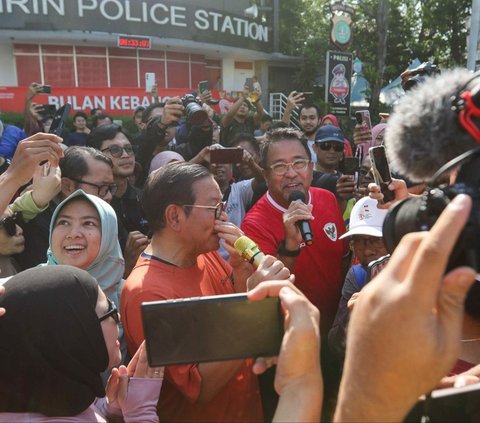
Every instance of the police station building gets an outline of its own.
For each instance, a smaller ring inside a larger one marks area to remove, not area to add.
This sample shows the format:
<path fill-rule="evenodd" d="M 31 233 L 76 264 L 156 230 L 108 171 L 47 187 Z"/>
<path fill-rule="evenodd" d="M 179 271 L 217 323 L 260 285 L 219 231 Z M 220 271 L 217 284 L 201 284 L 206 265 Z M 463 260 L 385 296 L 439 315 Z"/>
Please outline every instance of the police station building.
<path fill-rule="evenodd" d="M 33 82 L 51 85 L 53 89 L 47 100 L 51 104 L 61 105 L 66 101 L 73 102 L 73 109 L 82 110 L 99 107 L 113 114 L 123 114 L 152 100 L 145 91 L 145 74 L 154 72 L 161 98 L 178 95 L 197 89 L 198 83 L 207 80 L 220 97 L 230 98 L 243 87 L 246 78 L 256 75 L 264 89 L 264 99 L 269 88 L 280 90 L 283 81 L 290 80 L 295 68 L 296 59 L 273 52 L 273 21 L 275 0 L 263 0 L 260 12 L 256 9 L 252 14 L 252 2 L 248 0 L 226 1 L 222 0 L 0 0 L 0 111 L 23 111 L 23 103 L 27 87 Z"/>

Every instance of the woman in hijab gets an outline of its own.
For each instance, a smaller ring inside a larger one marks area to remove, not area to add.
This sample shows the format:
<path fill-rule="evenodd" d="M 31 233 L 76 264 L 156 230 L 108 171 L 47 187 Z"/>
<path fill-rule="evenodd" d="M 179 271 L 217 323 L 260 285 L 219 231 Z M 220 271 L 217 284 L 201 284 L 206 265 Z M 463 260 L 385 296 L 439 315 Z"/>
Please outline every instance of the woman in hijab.
<path fill-rule="evenodd" d="M 49 248 L 47 252 L 47 265 L 53 265 L 64 264 L 74 266 L 85 270 L 96 279 L 104 293 L 119 307 L 119 300 L 120 292 L 123 281 L 122 277 L 124 273 L 124 261 L 118 240 L 117 218 L 114 209 L 107 203 L 98 197 L 88 194 L 81 190 L 77 190 L 58 205 L 53 214 L 50 225 Z"/>
<path fill-rule="evenodd" d="M 106 400 L 100 372 L 117 364 L 120 360 L 117 325 L 118 313 L 99 287 L 94 278 L 84 271 L 70 266 L 48 266 L 26 270 L 14 276 L 5 283 L 5 293 L 0 299 L 0 306 L 8 311 L 0 319 L 0 400 L 0 422 L 22 421 L 37 422 L 103 422 L 123 415 L 124 422 L 145 421 L 158 422 L 156 407 L 161 386 L 162 369 L 150 369 L 146 363 L 145 347 L 141 347 L 127 369 L 124 365 L 113 371 L 107 389 L 108 401 Z"/>

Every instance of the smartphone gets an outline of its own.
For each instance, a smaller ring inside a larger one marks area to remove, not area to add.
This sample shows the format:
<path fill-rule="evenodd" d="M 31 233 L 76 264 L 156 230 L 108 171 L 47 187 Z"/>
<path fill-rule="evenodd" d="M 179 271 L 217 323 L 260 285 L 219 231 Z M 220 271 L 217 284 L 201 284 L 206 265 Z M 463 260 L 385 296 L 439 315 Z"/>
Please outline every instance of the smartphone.
<path fill-rule="evenodd" d="M 372 165 L 374 179 L 376 184 L 380 186 L 383 197 L 384 195 L 383 203 L 387 202 L 392 201 L 395 197 L 394 193 L 388 189 L 388 185 L 390 184 L 391 180 L 391 175 L 389 166 L 384 146 L 378 146 L 369 148 L 369 153 Z"/>
<path fill-rule="evenodd" d="M 39 91 L 38 91 L 39 93 L 50 94 L 51 92 L 51 86 L 49 85 L 41 85 Z"/>
<path fill-rule="evenodd" d="M 171 365 L 230 360 L 248 358 L 276 356 L 279 352 L 283 336 L 283 319 L 279 299 L 275 297 L 270 297 L 260 301 L 249 301 L 246 294 L 226 295 L 179 299 L 142 303 L 141 310 L 149 365 L 153 367 Z"/>
<path fill-rule="evenodd" d="M 54 115 L 53 120 L 50 127 L 49 133 L 52 133 L 58 136 L 62 136 L 62 133 L 71 108 L 71 105 L 68 103 L 66 103 L 56 111 Z"/>
<path fill-rule="evenodd" d="M 372 129 L 370 114 L 369 110 L 360 110 L 355 112 L 355 117 L 358 124 L 365 124 L 368 129 Z"/>
<path fill-rule="evenodd" d="M 243 149 L 238 147 L 231 148 L 221 148 L 210 151 L 210 163 L 241 163 L 243 156 Z"/>
<path fill-rule="evenodd" d="M 149 93 L 151 93 L 152 90 L 156 80 L 156 76 L 155 73 L 148 72 L 146 73 L 145 74 L 145 91 Z"/>
<path fill-rule="evenodd" d="M 249 91 L 250 93 L 254 91 L 253 82 L 253 78 L 249 77 L 250 78 L 246 78 L 246 80 L 245 85 L 248 86 Z"/>
<path fill-rule="evenodd" d="M 313 103 L 313 92 L 303 92 L 302 95 L 303 93 L 304 100 L 302 100 L 301 105 L 304 106 L 312 105 Z"/>
<path fill-rule="evenodd" d="M 202 93 L 206 91 L 210 91 L 210 88 L 209 81 L 207 80 L 203 81 L 201 81 L 198 83 L 199 93 Z"/>
<path fill-rule="evenodd" d="M 354 177 L 355 186 L 358 190 L 359 184 L 359 177 L 360 165 L 360 161 L 358 157 L 344 157 L 340 163 L 339 170 L 342 174 L 349 175 L 353 175 Z"/>
<path fill-rule="evenodd" d="M 438 422 L 480 422 L 480 383 L 464 386 L 466 387 L 440 389 L 432 391 L 429 396 L 424 396 L 420 399 L 407 416 L 404 421 L 409 422 L 429 421 L 433 423 Z"/>
<path fill-rule="evenodd" d="M 57 110 L 55 105 L 47 104 L 42 104 L 43 108 L 42 115 L 45 116 L 54 116 Z"/>

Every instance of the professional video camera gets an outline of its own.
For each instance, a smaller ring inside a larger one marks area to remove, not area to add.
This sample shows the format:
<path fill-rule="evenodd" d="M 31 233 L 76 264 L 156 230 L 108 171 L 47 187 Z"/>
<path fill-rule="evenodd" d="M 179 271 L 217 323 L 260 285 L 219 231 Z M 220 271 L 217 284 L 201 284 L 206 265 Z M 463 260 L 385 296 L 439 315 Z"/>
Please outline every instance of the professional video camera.
<path fill-rule="evenodd" d="M 405 92 L 411 89 L 424 81 L 425 77 L 430 76 L 436 75 L 441 73 L 439 68 L 435 65 L 429 62 L 425 62 L 416 68 L 405 72 L 407 79 L 402 81 L 401 85 Z"/>
<path fill-rule="evenodd" d="M 200 125 L 205 122 L 208 118 L 208 113 L 202 108 L 202 104 L 200 100 L 193 94 L 186 94 L 180 99 L 185 109 L 184 113 L 186 117 L 187 125 Z"/>

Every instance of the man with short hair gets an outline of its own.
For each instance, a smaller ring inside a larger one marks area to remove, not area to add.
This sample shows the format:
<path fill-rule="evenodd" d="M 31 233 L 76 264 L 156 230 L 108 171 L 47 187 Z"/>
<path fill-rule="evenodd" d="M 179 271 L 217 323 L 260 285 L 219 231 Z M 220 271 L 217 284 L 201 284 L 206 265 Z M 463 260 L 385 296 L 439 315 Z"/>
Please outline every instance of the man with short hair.
<path fill-rule="evenodd" d="M 112 206 L 116 212 L 119 223 L 119 241 L 125 256 L 125 275 L 129 274 L 141 252 L 149 242 L 147 236 L 149 232 L 148 224 L 141 207 L 141 191 L 132 185 L 129 181 L 135 170 L 135 155 L 128 135 L 121 126 L 114 124 L 97 127 L 91 134 L 88 141 L 89 145 L 99 150 L 111 159 L 113 166 L 113 176 L 118 189 L 111 202 Z"/>
<path fill-rule="evenodd" d="M 145 186 L 142 204 L 153 232 L 151 243 L 142 255 L 124 285 L 121 297 L 121 310 L 128 347 L 133 354 L 144 339 L 140 307 L 142 302 L 245 292 L 247 279 L 253 271 L 248 263 L 242 261 L 233 247 L 234 241 L 241 235 L 241 231 L 227 220 L 221 190 L 205 166 L 181 162 L 160 168 L 150 175 Z M 232 421 L 250 422 L 263 420 L 256 377 L 252 372 L 252 360 L 235 360 L 231 361 L 172 366 L 166 368 L 164 381 L 157 409 L 160 420 L 181 422 L 192 421 L 227 422 Z M 217 252 L 221 238 L 230 254 L 230 263 L 225 262 Z"/>
<path fill-rule="evenodd" d="M 24 270 L 46 262 L 49 243 L 49 229 L 51 218 L 56 207 L 62 200 L 78 189 L 82 189 L 87 193 L 97 196 L 110 203 L 117 189 L 113 176 L 111 159 L 95 149 L 88 147 L 73 146 L 66 149 L 63 157 L 60 161 L 61 179 L 61 190 L 55 199 L 51 201 L 47 209 L 23 226 L 26 243 L 24 252 L 16 257 L 17 261 Z"/>
<path fill-rule="evenodd" d="M 68 146 L 74 146 L 76 145 L 81 146 L 85 146 L 87 141 L 88 135 L 91 132 L 87 126 L 87 115 L 83 112 L 77 112 L 73 117 L 73 122 L 74 130 L 68 133 L 64 140 L 64 144 Z"/>
<path fill-rule="evenodd" d="M 321 312 L 322 318 L 322 333 L 327 334 L 330 326 L 333 321 L 340 296 L 343 279 L 342 257 L 348 257 L 348 244 L 343 242 L 338 238 L 345 232 L 345 226 L 334 195 L 326 190 L 311 187 L 313 168 L 309 149 L 303 141 L 300 132 L 290 128 L 281 128 L 268 133 L 261 152 L 261 163 L 269 191 L 249 210 L 241 226 L 244 233 L 258 243 L 261 250 L 266 254 L 276 255 L 295 275 L 295 283 Z M 308 220 L 313 234 L 313 245 L 306 246 L 296 222 Z M 290 202 L 290 195 L 294 192 L 299 192 L 306 196 L 305 204 L 299 200 Z"/>
<path fill-rule="evenodd" d="M 264 109 L 260 97 L 255 103 L 255 111 L 253 115 L 249 115 L 249 106 L 248 101 L 249 89 L 247 85 L 245 85 L 244 90 L 238 97 L 230 109 L 223 118 L 221 124 L 221 144 L 227 147 L 231 146 L 236 135 L 240 133 L 246 133 L 253 135 L 256 128 L 260 127 L 261 121 L 264 114 Z"/>

